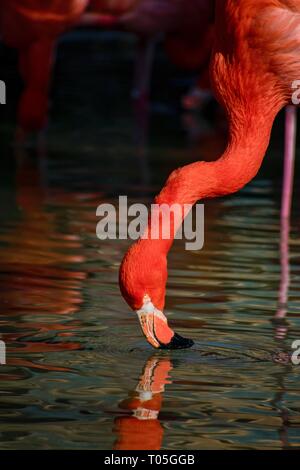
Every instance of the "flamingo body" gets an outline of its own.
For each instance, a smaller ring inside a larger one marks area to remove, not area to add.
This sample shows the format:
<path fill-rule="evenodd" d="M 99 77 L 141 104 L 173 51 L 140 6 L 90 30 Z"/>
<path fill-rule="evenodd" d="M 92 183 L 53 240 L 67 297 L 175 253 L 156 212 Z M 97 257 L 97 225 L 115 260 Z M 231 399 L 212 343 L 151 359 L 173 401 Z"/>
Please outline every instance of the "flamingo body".
<path fill-rule="evenodd" d="M 129 11 L 120 16 L 119 22 L 124 29 L 135 33 L 142 36 L 163 33 L 167 34 L 165 44 L 166 50 L 172 61 L 183 68 L 197 68 L 209 59 L 209 55 L 211 51 L 213 34 L 214 1 L 204 0 L 189 0 L 189 3 L 182 0 L 139 0 Z"/>
<path fill-rule="evenodd" d="M 138 97 L 148 93 L 147 86 L 150 78 L 145 75 L 150 72 L 150 65 L 145 57 L 147 53 L 146 49 L 147 41 L 161 34 L 165 35 L 164 45 L 167 55 L 174 64 L 184 69 L 192 70 L 200 69 L 201 77 L 199 85 L 203 82 L 202 76 L 205 77 L 205 88 L 209 89 L 209 83 L 207 79 L 207 72 L 213 40 L 214 0 L 170 0 L 92 0 L 88 9 L 98 15 L 86 15 L 85 23 L 106 27 L 110 25 L 111 27 L 127 31 L 137 35 L 141 46 L 139 55 L 140 61 L 137 65 L 137 81 Z"/>

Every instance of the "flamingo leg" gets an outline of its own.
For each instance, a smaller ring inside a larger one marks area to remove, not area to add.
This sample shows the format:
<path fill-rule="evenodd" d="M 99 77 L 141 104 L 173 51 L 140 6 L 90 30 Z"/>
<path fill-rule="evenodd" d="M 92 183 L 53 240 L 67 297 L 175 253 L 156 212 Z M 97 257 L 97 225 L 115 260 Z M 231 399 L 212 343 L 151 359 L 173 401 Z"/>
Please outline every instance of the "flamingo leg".
<path fill-rule="evenodd" d="M 157 37 L 140 37 L 138 41 L 136 63 L 135 62 L 134 80 L 132 94 L 135 122 L 135 139 L 138 146 L 144 147 L 147 141 L 149 124 L 149 101 L 151 77 Z"/>
<path fill-rule="evenodd" d="M 275 339 L 282 341 L 286 338 L 288 331 L 288 326 L 286 322 L 287 309 L 289 288 L 290 284 L 290 276 L 289 253 L 289 244 L 290 222 L 289 218 L 281 218 L 280 251 L 280 255 L 281 273 L 279 293 L 278 302 L 278 308 L 274 319 L 275 331 Z"/>
<path fill-rule="evenodd" d="M 290 220 L 292 202 L 294 173 L 296 146 L 297 116 L 297 109 L 293 106 L 286 107 L 285 126 L 285 140 L 284 163 L 284 169 L 281 212 L 281 228 L 280 251 L 281 275 L 279 295 L 279 304 L 277 312 L 275 316 L 276 324 L 276 330 L 275 337 L 281 341 L 286 337 L 288 330 L 285 320 L 287 312 L 288 296 L 290 281 L 289 248 Z"/>
<path fill-rule="evenodd" d="M 297 109 L 293 106 L 286 107 L 286 114 L 284 168 L 283 186 L 281 215 L 280 252 L 281 274 L 278 304 L 278 309 L 274 318 L 275 332 L 275 339 L 282 343 L 287 337 L 289 329 L 286 321 L 289 289 L 290 285 L 289 243 L 291 206 L 292 206 L 293 183 L 296 147 L 297 115 Z M 275 396 L 274 403 L 280 414 L 282 421 L 282 425 L 279 430 L 280 439 L 284 449 L 289 447 L 289 436 L 288 432 L 289 428 L 288 424 L 289 418 L 289 414 L 284 402 L 284 398 L 286 390 L 283 378 L 281 376 L 280 381 L 280 390 Z M 283 352 L 281 357 L 283 361 L 289 361 L 289 356 Z"/>
<path fill-rule="evenodd" d="M 18 112 L 18 124 L 24 132 L 39 131 L 44 128 L 47 122 L 48 102 L 48 94 L 50 85 L 54 51 L 54 41 L 50 39 L 44 39 L 31 44 L 26 48 L 20 51 L 19 62 L 20 70 L 24 83 L 24 90 L 20 100 Z"/>
<path fill-rule="evenodd" d="M 282 199 L 281 218 L 284 219 L 290 218 L 293 190 L 294 168 L 295 163 L 296 143 L 297 119 L 297 110 L 295 106 L 286 106 L 285 127 L 285 139 L 284 162 L 284 171 L 283 186 Z"/>
<path fill-rule="evenodd" d="M 134 99 L 147 99 L 149 95 L 150 84 L 153 64 L 155 50 L 157 39 L 156 37 L 146 37 L 148 38 L 141 37 L 138 41 L 137 56 L 135 68 L 134 84 L 133 91 L 132 95 Z"/>

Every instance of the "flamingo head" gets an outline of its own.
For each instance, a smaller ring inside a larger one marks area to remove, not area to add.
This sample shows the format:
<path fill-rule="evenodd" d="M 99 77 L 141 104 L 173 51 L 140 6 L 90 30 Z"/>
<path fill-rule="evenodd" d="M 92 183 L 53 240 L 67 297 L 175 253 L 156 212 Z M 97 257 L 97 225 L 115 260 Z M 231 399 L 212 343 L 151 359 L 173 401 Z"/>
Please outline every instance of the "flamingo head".
<path fill-rule="evenodd" d="M 148 341 L 154 348 L 169 349 L 179 349 L 188 348 L 193 345 L 193 341 L 182 337 L 173 331 L 168 325 L 167 319 L 163 312 L 165 297 L 167 277 L 167 256 L 157 249 L 153 250 L 151 244 L 148 240 L 141 240 L 133 245 L 126 254 L 121 265 L 119 281 L 122 294 L 128 304 L 137 314 L 143 333 Z"/>

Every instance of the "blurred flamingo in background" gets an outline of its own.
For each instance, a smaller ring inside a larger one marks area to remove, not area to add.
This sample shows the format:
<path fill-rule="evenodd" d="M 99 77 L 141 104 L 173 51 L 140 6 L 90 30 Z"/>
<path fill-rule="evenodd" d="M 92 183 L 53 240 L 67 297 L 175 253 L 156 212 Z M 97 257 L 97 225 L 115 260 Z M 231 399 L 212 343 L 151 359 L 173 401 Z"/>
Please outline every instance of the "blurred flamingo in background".
<path fill-rule="evenodd" d="M 164 42 L 166 51 L 172 62 L 178 66 L 188 70 L 201 70 L 201 76 L 197 88 L 205 86 L 205 93 L 202 97 L 207 97 L 207 89 L 209 88 L 208 71 L 210 55 L 213 41 L 214 1 L 210 0 L 160 0 L 90 0 L 89 13 L 84 15 L 84 23 L 102 26 L 109 23 L 115 28 L 136 34 L 138 38 L 138 47 L 135 78 L 135 83 L 133 96 L 141 101 L 147 100 L 149 93 L 149 86 L 155 45 L 159 35 L 165 34 Z M 190 101 L 194 101 L 192 95 Z M 197 98 L 199 104 L 199 94 Z"/>
<path fill-rule="evenodd" d="M 73 233 L 72 227 L 68 227 L 65 234 L 59 228 L 59 213 L 49 211 L 49 204 L 68 204 L 78 207 L 79 195 L 46 185 L 41 165 L 42 161 L 26 151 L 23 146 L 16 146 L 15 151 L 16 175 L 15 180 L 15 202 L 9 206 L 12 211 L 14 206 L 18 207 L 18 221 L 6 232 L 0 232 L 0 243 L 5 244 L 6 249 L 0 251 L 0 280 L 2 288 L 0 303 L 0 310 L 8 316 L 16 317 L 16 329 L 3 332 L 2 337 L 9 346 L 9 365 L 67 372 L 70 368 L 60 365 L 37 360 L 36 353 L 54 352 L 77 350 L 81 348 L 81 344 L 75 340 L 73 329 L 78 323 L 75 317 L 83 302 L 82 295 L 82 286 L 88 275 L 83 266 L 85 259 L 81 238 Z M 47 339 L 37 342 L 28 337 L 28 327 L 38 334 L 47 334 Z M 48 337 L 55 333 L 60 340 L 52 344 Z M 44 322 L 37 318 L 37 314 L 44 314 Z"/>
<path fill-rule="evenodd" d="M 87 6 L 89 0 L 71 0 L 67 1 L 57 0 L 2 0 L 0 10 L 0 30 L 4 43 L 19 50 L 19 68 L 24 84 L 24 90 L 20 100 L 18 112 L 18 124 L 23 131 L 28 132 L 41 130 L 46 126 L 48 110 L 48 96 L 56 39 L 69 28 L 76 24 Z"/>
<path fill-rule="evenodd" d="M 274 120 L 281 109 L 292 102 L 292 83 L 299 78 L 300 62 L 300 0 L 265 0 L 261 2 L 254 0 L 216 0 L 216 8 L 215 43 L 211 62 L 212 82 L 217 98 L 226 110 L 229 124 L 229 136 L 226 150 L 216 162 L 197 162 L 173 171 L 155 202 L 160 205 L 164 203 L 169 207 L 176 203 L 181 207 L 185 204 L 193 204 L 200 199 L 216 197 L 234 193 L 242 188 L 257 174 L 267 150 Z M 150 344 L 157 348 L 183 348 L 192 346 L 193 342 L 178 335 L 168 326 L 167 320 L 163 313 L 167 278 L 167 255 L 173 243 L 173 236 L 166 239 L 152 239 L 149 235 L 148 239 L 141 239 L 132 246 L 124 257 L 120 270 L 120 289 L 127 303 L 137 312 L 143 332 Z M 282 219 L 289 217 L 291 207 L 296 127 L 296 109 L 288 105 L 286 117 L 286 128 L 285 165 L 282 210 Z M 150 234 L 152 221 L 150 217 L 145 235 Z M 177 227 L 173 220 L 172 235 L 176 233 Z M 161 221 L 163 221 L 162 209 L 160 209 Z"/>
<path fill-rule="evenodd" d="M 158 35 L 162 33 L 166 34 L 165 44 L 168 55 L 175 64 L 187 69 L 201 69 L 204 76 L 207 89 L 207 71 L 212 44 L 214 3 L 210 0 L 191 0 L 187 3 L 182 0 L 74 0 L 66 2 L 59 0 L 3 0 L 0 9 L 0 31 L 5 43 L 19 50 L 19 68 L 24 84 L 24 90 L 19 103 L 18 116 L 19 127 L 25 132 L 38 131 L 44 128 L 47 122 L 48 96 L 56 41 L 61 34 L 75 25 L 92 26 L 122 30 L 137 34 L 138 38 L 138 47 L 135 78 L 134 96 L 142 104 L 147 101 L 154 50 Z M 196 98 L 199 102 L 199 96 L 207 97 L 207 91 L 202 95 L 192 94 L 187 106 L 192 108 Z"/>

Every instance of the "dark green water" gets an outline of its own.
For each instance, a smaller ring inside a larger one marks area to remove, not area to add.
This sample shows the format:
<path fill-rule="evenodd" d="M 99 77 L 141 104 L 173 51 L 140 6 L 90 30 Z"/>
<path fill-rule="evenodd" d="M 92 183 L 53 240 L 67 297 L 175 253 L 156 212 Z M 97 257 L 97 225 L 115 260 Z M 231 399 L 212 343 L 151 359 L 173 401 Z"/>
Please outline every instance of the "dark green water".
<path fill-rule="evenodd" d="M 181 92 L 181 77 L 158 60 L 155 69 L 151 129 L 148 145 L 137 147 L 134 142 L 135 124 L 129 98 L 132 48 L 108 37 L 103 45 L 91 40 L 75 54 L 76 43 L 66 41 L 59 51 L 54 83 L 52 117 L 46 144 L 17 149 L 12 146 L 13 105 L 7 105 L 7 116 L 1 120 L 0 141 L 2 159 L 0 225 L 0 337 L 7 344 L 7 365 L 0 365 L 0 449 L 40 448 L 147 449 L 233 449 L 242 448 L 279 449 L 300 446 L 299 367 L 280 359 L 280 351 L 291 352 L 291 343 L 300 338 L 300 245 L 299 230 L 300 208 L 296 191 L 291 223 L 289 267 L 280 260 L 280 182 L 282 158 L 281 123 L 277 123 L 267 160 L 258 178 L 238 195 L 206 204 L 205 248 L 198 252 L 185 251 L 182 242 L 176 242 L 169 258 L 169 281 L 166 313 L 177 331 L 195 340 L 195 347 L 189 351 L 155 352 L 143 341 L 135 315 L 123 301 L 118 288 L 118 267 L 130 241 L 99 241 L 95 236 L 97 206 L 104 201 L 115 202 L 118 194 L 127 194 L 132 201 L 149 202 L 172 169 L 195 158 L 214 157 L 222 145 L 221 131 L 207 131 L 208 122 L 179 114 L 174 96 Z M 285 322 L 271 322 L 278 311 L 278 298 L 284 270 L 290 269 L 289 300 Z M 194 135 L 198 127 L 207 130 L 191 142 L 184 130 L 187 126 Z M 4 73 L 13 80 L 14 72 L 12 59 Z M 108 45 L 114 53 L 108 54 Z"/>

